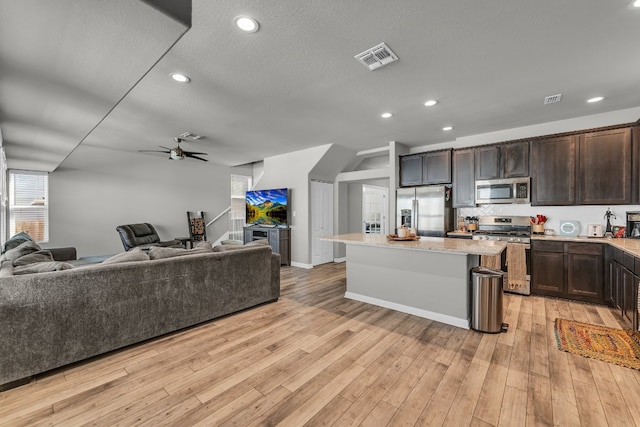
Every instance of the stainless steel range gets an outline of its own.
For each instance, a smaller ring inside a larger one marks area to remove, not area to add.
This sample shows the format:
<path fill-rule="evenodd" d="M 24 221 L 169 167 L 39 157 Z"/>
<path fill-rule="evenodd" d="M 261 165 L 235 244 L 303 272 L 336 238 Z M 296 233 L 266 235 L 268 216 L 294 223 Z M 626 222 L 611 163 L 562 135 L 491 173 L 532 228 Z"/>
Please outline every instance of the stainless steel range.
<path fill-rule="evenodd" d="M 479 217 L 478 228 L 473 234 L 472 240 L 484 240 L 503 241 L 508 243 L 507 250 L 503 253 L 502 264 L 507 270 L 503 279 L 503 287 L 504 291 L 526 295 L 530 295 L 530 239 L 531 233 L 530 218 L 526 216 L 486 216 Z"/>

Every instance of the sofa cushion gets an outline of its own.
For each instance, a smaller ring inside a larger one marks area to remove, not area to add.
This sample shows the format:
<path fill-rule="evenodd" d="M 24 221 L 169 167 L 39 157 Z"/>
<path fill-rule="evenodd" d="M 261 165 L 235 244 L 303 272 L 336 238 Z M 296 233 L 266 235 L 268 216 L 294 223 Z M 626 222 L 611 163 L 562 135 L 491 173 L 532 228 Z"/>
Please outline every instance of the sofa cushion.
<path fill-rule="evenodd" d="M 64 262 L 52 261 L 50 262 L 43 262 L 14 267 L 13 272 L 14 275 L 18 275 L 39 273 L 65 270 L 73 268 L 73 266 Z"/>
<path fill-rule="evenodd" d="M 192 249 L 176 248 L 154 247 L 149 248 L 149 257 L 153 260 L 189 255 L 207 253 L 212 253 L 212 248 L 205 246 L 196 247 Z"/>
<path fill-rule="evenodd" d="M 9 239 L 5 243 L 2 250 L 2 254 L 9 250 L 14 248 L 27 241 L 32 241 L 32 238 L 25 232 L 20 232 Z"/>
<path fill-rule="evenodd" d="M 149 256 L 143 251 L 141 247 L 136 247 L 126 252 L 120 253 L 106 259 L 100 264 L 112 264 L 128 262 L 141 261 L 149 260 Z"/>
<path fill-rule="evenodd" d="M 35 242 L 31 240 L 28 240 L 15 247 L 6 251 L 3 255 L 3 260 L 8 260 L 13 262 L 17 259 L 24 256 L 41 250 L 41 247 Z"/>
<path fill-rule="evenodd" d="M 44 262 L 49 262 L 54 260 L 52 253 L 48 250 L 40 250 L 20 257 L 14 260 L 13 263 L 14 266 L 21 266 L 35 263 Z"/>
<path fill-rule="evenodd" d="M 2 261 L 0 265 L 0 278 L 9 277 L 13 276 L 13 265 L 11 261 Z"/>

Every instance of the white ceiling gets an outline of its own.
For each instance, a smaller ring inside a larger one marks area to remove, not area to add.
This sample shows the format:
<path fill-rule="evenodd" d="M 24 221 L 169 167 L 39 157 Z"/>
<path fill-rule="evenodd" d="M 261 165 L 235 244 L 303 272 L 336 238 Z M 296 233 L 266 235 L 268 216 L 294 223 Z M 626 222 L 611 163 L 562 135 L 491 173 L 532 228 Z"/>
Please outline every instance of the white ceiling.
<path fill-rule="evenodd" d="M 386 146 L 391 139 L 414 147 L 456 140 L 460 137 L 640 106 L 640 9 L 630 9 L 630 0 L 483 0 L 434 1 L 414 0 L 281 0 L 275 1 L 193 0 L 192 27 L 183 35 L 186 27 L 138 0 L 99 1 L 0 0 L 0 126 L 10 168 L 54 170 L 78 143 L 150 156 L 136 151 L 172 145 L 172 138 L 188 130 L 206 137 L 202 140 L 183 144 L 185 150 L 208 152 L 211 162 L 232 165 L 246 163 L 287 152 L 333 142 L 356 151 Z M 374 72 L 364 68 L 353 56 L 384 41 L 401 59 Z M 260 21 L 260 32 L 244 34 L 233 26 L 234 16 L 248 14 Z M 168 76 L 179 70 L 191 76 L 190 84 L 175 84 Z M 563 93 L 561 103 L 543 106 L 544 96 Z M 588 104 L 584 100 L 595 95 L 607 96 L 602 103 Z M 440 102 L 430 109 L 421 104 L 432 97 Z M 379 118 L 385 110 L 395 114 L 390 120 Z M 446 124 L 455 127 L 449 134 L 441 130 Z"/>

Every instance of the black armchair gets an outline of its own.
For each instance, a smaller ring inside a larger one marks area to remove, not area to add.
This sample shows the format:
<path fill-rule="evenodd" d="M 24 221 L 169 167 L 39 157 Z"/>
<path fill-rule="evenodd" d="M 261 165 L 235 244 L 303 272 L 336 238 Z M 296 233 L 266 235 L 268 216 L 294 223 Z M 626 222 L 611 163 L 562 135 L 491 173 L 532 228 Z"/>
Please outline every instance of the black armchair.
<path fill-rule="evenodd" d="M 137 224 L 120 225 L 116 227 L 122 241 L 124 248 L 126 251 L 139 246 L 144 250 L 145 250 L 152 246 L 174 247 L 179 248 L 183 247 L 180 240 L 161 241 L 159 236 L 154 226 L 148 223 L 141 223 Z"/>

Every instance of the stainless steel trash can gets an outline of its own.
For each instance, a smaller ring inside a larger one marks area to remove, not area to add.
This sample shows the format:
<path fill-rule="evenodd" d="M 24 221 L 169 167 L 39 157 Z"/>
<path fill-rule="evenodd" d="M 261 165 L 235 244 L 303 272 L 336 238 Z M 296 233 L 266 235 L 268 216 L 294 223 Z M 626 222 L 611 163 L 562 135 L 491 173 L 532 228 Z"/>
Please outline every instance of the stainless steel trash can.
<path fill-rule="evenodd" d="M 484 267 L 475 267 L 471 270 L 472 274 L 472 291 L 471 328 L 478 331 L 492 333 L 498 333 L 506 330 L 506 325 L 503 325 L 503 272 L 498 270 L 489 269 Z"/>

